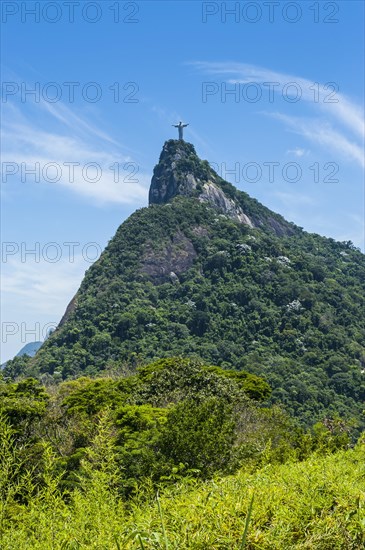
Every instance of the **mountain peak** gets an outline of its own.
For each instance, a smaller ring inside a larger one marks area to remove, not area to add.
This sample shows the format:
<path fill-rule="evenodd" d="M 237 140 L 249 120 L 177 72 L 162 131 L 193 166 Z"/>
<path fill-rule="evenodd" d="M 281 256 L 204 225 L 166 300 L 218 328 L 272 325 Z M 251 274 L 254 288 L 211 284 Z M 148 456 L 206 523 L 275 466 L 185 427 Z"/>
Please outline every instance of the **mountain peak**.
<path fill-rule="evenodd" d="M 194 146 L 190 143 L 180 140 L 176 140 L 170 139 L 164 143 L 160 156 L 158 164 L 155 166 L 150 188 L 149 199 L 149 204 L 164 204 L 168 202 L 177 195 L 192 196 L 197 196 L 203 181 L 207 181 L 210 175 L 211 169 L 208 163 L 200 160 L 196 153 Z"/>
<path fill-rule="evenodd" d="M 235 200 L 227 196 L 220 186 L 221 179 L 211 167 L 208 162 L 199 158 L 192 144 L 184 141 L 171 139 L 165 142 L 158 163 L 154 169 L 149 194 L 149 204 L 165 204 L 171 201 L 175 196 L 195 197 L 201 202 L 205 203 L 222 213 L 235 220 L 253 227 L 253 223 Z"/>

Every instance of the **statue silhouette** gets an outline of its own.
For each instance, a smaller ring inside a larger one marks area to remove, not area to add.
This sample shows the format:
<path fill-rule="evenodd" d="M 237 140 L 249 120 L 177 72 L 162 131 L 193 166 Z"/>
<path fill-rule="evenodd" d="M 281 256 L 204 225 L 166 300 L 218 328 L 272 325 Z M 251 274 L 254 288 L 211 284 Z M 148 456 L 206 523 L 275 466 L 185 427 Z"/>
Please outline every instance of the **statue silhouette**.
<path fill-rule="evenodd" d="M 179 140 L 183 140 L 183 128 L 187 127 L 190 124 L 183 124 L 180 120 L 179 124 L 173 125 L 171 125 L 177 128 L 178 128 L 179 138 Z"/>

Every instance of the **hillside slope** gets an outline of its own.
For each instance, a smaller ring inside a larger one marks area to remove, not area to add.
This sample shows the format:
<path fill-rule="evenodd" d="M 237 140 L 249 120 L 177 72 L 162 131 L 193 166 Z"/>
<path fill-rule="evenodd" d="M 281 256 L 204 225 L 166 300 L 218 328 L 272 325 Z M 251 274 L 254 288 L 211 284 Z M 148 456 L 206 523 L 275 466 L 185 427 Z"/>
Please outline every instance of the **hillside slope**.
<path fill-rule="evenodd" d="M 364 548 L 365 540 L 364 528 L 365 514 L 363 485 L 364 465 L 364 450 L 359 447 L 354 450 L 343 451 L 331 456 L 314 456 L 302 463 L 278 465 L 268 465 L 252 474 L 243 471 L 234 476 L 193 485 L 191 480 L 179 483 L 163 493 L 158 500 L 151 494 L 145 503 L 139 496 L 129 507 L 117 497 L 104 471 L 92 471 L 82 489 L 65 499 L 59 491 L 47 486 L 32 504 L 30 510 L 22 503 L 12 508 L 6 519 L 2 541 L 4 550 L 11 550 L 16 547 L 25 550 L 61 549 L 67 547 L 89 548 L 93 544 L 95 548 L 140 550 L 144 548 L 178 548 L 182 550 L 205 549 L 216 550 L 241 548 L 267 550 L 324 550 L 335 549 L 360 550 Z M 248 527 L 245 547 L 242 542 L 246 523 Z M 248 511 L 252 501 L 252 515 L 247 523 Z"/>
<path fill-rule="evenodd" d="M 306 232 L 268 209 L 218 176 L 205 161 L 200 160 L 191 144 L 172 140 L 165 143 L 151 183 L 149 207 L 138 210 L 121 225 L 99 259 L 88 271 L 59 326 L 27 366 L 27 373 L 38 375 L 46 373 L 56 379 L 95 374 L 101 370 L 125 363 L 132 367 L 162 357 L 178 355 L 201 358 L 212 364 L 264 375 L 273 388 L 272 401 L 283 403 L 289 411 L 306 423 L 333 414 L 355 418 L 361 423 L 365 386 L 365 325 L 364 316 L 365 256 L 349 243 L 342 243 Z"/>

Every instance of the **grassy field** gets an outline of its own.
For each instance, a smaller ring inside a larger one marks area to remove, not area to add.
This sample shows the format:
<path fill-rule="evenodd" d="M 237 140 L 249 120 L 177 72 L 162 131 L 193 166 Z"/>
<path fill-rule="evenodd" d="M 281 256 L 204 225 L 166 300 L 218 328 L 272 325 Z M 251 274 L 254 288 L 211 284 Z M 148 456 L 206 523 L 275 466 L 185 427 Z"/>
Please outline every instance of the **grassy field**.
<path fill-rule="evenodd" d="M 53 459 L 50 453 L 45 487 L 27 505 L 14 501 L 11 490 L 3 491 L 1 514 L 1 550 L 139 549 L 166 549 L 223 550 L 243 549 L 278 550 L 301 549 L 324 550 L 359 550 L 365 548 L 365 459 L 364 444 L 358 444 L 357 448 L 327 456 L 313 456 L 306 461 L 279 465 L 268 465 L 253 473 L 242 471 L 236 475 L 204 482 L 185 480 L 162 491 L 159 496 L 149 489 L 147 482 L 139 497 L 125 503 L 117 498 L 116 490 L 118 473 L 113 470 L 113 460 L 108 458 L 107 449 L 102 458 L 95 455 L 95 462 L 88 463 L 89 474 L 72 494 L 65 498 L 59 494 L 57 476 L 53 472 Z"/>

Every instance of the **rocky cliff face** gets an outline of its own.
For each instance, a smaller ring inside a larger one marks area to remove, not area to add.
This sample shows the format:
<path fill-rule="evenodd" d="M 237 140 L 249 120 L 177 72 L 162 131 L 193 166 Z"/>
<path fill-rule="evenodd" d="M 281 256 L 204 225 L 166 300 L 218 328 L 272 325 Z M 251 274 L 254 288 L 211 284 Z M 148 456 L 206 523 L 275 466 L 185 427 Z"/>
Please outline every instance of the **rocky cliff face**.
<path fill-rule="evenodd" d="M 193 145 L 179 140 L 168 140 L 162 150 L 158 165 L 155 167 L 150 189 L 149 198 L 149 204 L 166 204 L 178 195 L 197 198 L 201 202 L 206 203 L 221 213 L 253 228 L 254 225 L 250 218 L 237 203 L 226 195 L 219 185 L 219 176 L 212 170 L 207 161 L 201 161 L 197 156 Z"/>

